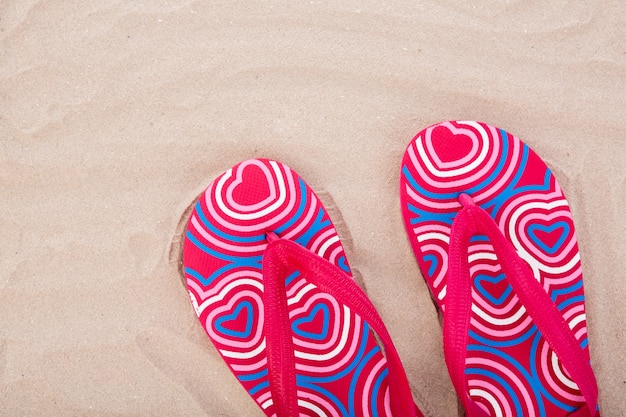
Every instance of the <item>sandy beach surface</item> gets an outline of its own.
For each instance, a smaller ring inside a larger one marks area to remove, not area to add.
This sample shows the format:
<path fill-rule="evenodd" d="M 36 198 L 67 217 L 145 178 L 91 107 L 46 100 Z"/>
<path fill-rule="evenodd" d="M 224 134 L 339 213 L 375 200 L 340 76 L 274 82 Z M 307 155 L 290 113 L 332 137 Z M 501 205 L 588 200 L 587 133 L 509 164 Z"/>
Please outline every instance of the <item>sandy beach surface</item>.
<path fill-rule="evenodd" d="M 448 119 L 478 119 L 513 132 L 533 148 L 554 171 L 569 200 L 577 228 L 584 273 L 590 346 L 604 417 L 626 416 L 626 281 L 626 226 L 626 6 L 620 1 L 457 0 L 334 2 L 216 1 L 61 1 L 5 0 L 0 3 L 0 299 L 0 416 L 263 416 L 221 360 L 196 318 L 179 273 L 180 239 L 186 209 L 214 177 L 241 160 L 256 157 L 274 158 L 288 164 L 310 183 L 334 215 L 349 258 L 390 331 L 407 370 L 415 400 L 428 417 L 457 416 L 457 401 L 443 361 L 440 323 L 403 228 L 398 199 L 399 164 L 408 142 L 421 128 Z"/>

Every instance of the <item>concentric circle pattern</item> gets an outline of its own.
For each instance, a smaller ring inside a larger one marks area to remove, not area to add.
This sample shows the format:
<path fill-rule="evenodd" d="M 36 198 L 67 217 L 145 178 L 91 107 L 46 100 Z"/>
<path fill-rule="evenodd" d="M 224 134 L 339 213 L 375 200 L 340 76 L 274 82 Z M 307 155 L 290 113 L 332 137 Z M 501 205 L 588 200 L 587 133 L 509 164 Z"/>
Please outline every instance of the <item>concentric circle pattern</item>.
<path fill-rule="evenodd" d="M 269 383 L 264 328 L 262 257 L 267 243 L 266 236 L 268 232 L 296 242 L 329 261 L 349 274 L 349 268 L 342 245 L 327 213 L 315 194 L 299 176 L 284 164 L 264 159 L 253 159 L 238 164 L 213 181 L 196 204 L 186 230 L 183 259 L 185 276 L 191 302 L 210 339 L 240 382 L 268 416 L 274 415 L 274 405 Z M 295 353 L 299 410 L 301 416 L 390 416 L 386 361 L 377 344 L 373 333 L 360 317 L 328 294 L 322 292 L 307 280 L 300 271 L 294 270 L 285 281 Z"/>
<path fill-rule="evenodd" d="M 402 164 L 400 184 L 401 201 L 405 225 L 421 270 L 440 308 L 445 311 L 447 257 L 451 226 L 456 214 L 461 208 L 458 198 L 460 193 L 466 193 L 494 218 L 500 229 L 511 241 L 519 254 L 531 267 L 535 277 L 542 285 L 562 314 L 588 358 L 584 299 L 580 261 L 572 217 L 566 199 L 554 176 L 537 155 L 517 138 L 501 129 L 483 123 L 471 121 L 454 121 L 434 125 L 419 133 L 408 146 Z M 585 403 L 577 388 L 534 324 L 512 289 L 487 238 L 483 236 L 473 236 L 468 258 L 473 286 L 473 303 L 467 369 L 469 395 L 494 416 L 565 416 Z"/>

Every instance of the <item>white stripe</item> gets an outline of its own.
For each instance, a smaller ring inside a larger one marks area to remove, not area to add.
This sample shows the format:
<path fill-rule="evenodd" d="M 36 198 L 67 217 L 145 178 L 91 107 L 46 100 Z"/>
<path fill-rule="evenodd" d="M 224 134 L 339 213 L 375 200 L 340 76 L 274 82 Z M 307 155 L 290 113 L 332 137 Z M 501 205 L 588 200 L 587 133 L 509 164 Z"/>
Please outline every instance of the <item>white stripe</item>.
<path fill-rule="evenodd" d="M 436 232 L 431 232 L 429 233 L 425 233 L 417 236 L 417 239 L 420 244 L 424 241 L 432 239 L 435 240 L 439 240 L 445 242 L 449 244 L 449 236 L 442 233 Z"/>
<path fill-rule="evenodd" d="M 335 348 L 331 351 L 325 354 L 311 354 L 295 350 L 294 355 L 298 358 L 311 360 L 318 361 L 322 361 L 331 359 L 337 356 L 339 352 L 343 349 L 346 344 L 347 339 L 350 332 L 351 334 L 350 321 L 350 310 L 345 306 L 343 306 L 344 312 L 344 322 L 341 337 L 339 342 Z"/>
<path fill-rule="evenodd" d="M 278 166 L 275 161 L 270 161 L 270 164 L 274 170 L 278 185 L 278 198 L 274 203 L 262 210 L 251 213 L 240 213 L 230 210 L 226 205 L 222 199 L 222 189 L 225 183 L 232 175 L 232 168 L 228 169 L 224 175 L 219 180 L 216 186 L 215 196 L 217 204 L 222 211 L 232 218 L 240 220 L 253 220 L 264 216 L 274 211 L 283 204 L 287 196 L 284 178 Z M 268 181 L 273 179 L 268 178 Z"/>
<path fill-rule="evenodd" d="M 491 405 L 496 414 L 495 417 L 502 417 L 503 413 L 497 400 L 492 394 L 482 389 L 474 388 L 469 390 L 470 396 L 475 397 L 479 397 L 484 399 L 488 401 Z"/>
<path fill-rule="evenodd" d="M 496 325 L 509 325 L 514 323 L 519 320 L 520 317 L 526 313 L 525 307 L 520 306 L 519 310 L 512 316 L 505 318 L 499 319 L 491 316 L 476 305 L 472 303 L 472 311 L 481 318 L 491 324 Z"/>
<path fill-rule="evenodd" d="M 551 354 L 551 360 L 552 366 L 556 376 L 559 380 L 562 383 L 568 387 L 573 390 L 579 390 L 579 387 L 568 377 L 562 372 L 557 355 L 553 351 Z"/>
<path fill-rule="evenodd" d="M 318 256 L 323 257 L 326 251 L 332 244 L 338 242 L 340 238 L 336 235 L 333 236 L 333 237 L 329 239 L 322 245 L 318 251 Z"/>
<path fill-rule="evenodd" d="M 241 352 L 237 352 L 229 351 L 224 349 L 220 349 L 220 353 L 224 356 L 229 358 L 242 359 L 248 359 L 256 356 L 260 353 L 265 350 L 266 346 L 264 338 L 258 347 L 251 351 Z"/>

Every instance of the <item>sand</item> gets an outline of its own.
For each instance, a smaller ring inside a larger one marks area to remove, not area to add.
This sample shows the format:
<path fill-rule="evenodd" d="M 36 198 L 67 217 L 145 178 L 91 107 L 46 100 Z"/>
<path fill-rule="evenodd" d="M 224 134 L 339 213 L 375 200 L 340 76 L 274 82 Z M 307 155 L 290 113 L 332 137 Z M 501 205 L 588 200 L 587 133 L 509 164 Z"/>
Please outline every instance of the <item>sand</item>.
<path fill-rule="evenodd" d="M 379 2 L 171 1 L 99 2 L 7 0 L 0 3 L 0 307 L 0 416 L 263 416 L 219 358 L 199 324 L 187 298 L 178 268 L 181 221 L 188 206 L 216 175 L 243 159 L 268 156 L 288 164 L 304 177 L 343 220 L 339 232 L 346 244 L 349 258 L 386 323 L 405 364 L 416 401 L 428 416 L 456 416 L 457 401 L 444 364 L 438 319 L 403 230 L 397 191 L 401 156 L 413 135 L 427 125 L 449 119 L 478 119 L 503 128 L 525 140 L 554 170 L 571 203 L 583 261 L 591 354 L 600 389 L 600 403 L 605 417 L 626 416 L 625 255 L 626 159 L 626 7 L 621 1 L 522 1 L 448 0 Z"/>

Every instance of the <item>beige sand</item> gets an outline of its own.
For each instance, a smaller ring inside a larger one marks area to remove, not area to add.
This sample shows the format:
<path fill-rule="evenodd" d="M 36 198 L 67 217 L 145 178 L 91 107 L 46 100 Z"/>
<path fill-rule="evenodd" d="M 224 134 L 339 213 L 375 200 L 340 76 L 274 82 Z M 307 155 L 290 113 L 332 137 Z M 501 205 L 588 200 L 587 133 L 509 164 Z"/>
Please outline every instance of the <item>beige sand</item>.
<path fill-rule="evenodd" d="M 4 0 L 0 4 L 0 341 L 0 416 L 258 416 L 262 415 L 223 364 L 195 318 L 177 269 L 178 222 L 189 205 L 214 176 L 242 159 L 260 156 L 275 158 L 290 165 L 340 210 L 345 221 L 340 234 L 353 237 L 347 253 L 389 328 L 408 371 L 416 400 L 428 416 L 456 416 L 456 399 L 444 365 L 437 316 L 406 239 L 400 217 L 397 188 L 399 161 L 409 140 L 420 128 L 445 119 L 478 119 L 505 128 L 530 144 L 552 166 L 569 198 L 575 218 L 584 265 L 590 342 L 605 417 L 626 415 L 625 261 L 626 153 L 626 7 L 622 1 L 446 0 L 377 2 L 305 2 L 119 1 Z"/>

